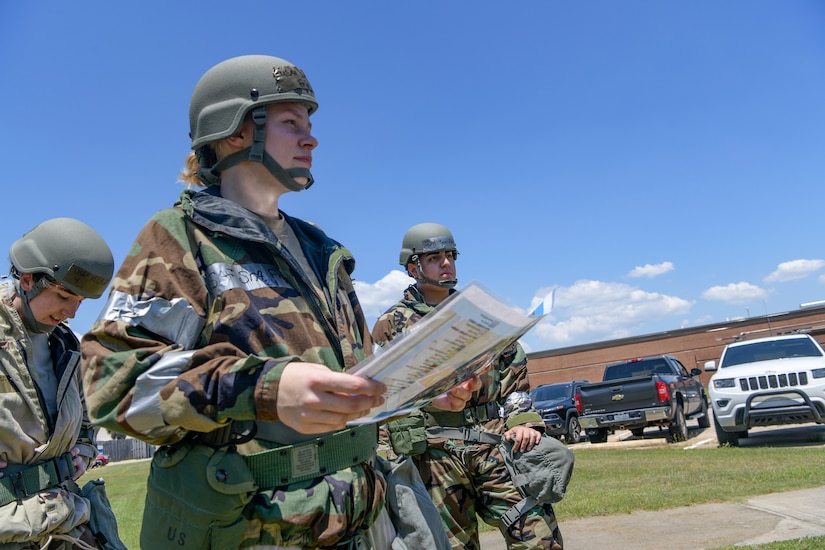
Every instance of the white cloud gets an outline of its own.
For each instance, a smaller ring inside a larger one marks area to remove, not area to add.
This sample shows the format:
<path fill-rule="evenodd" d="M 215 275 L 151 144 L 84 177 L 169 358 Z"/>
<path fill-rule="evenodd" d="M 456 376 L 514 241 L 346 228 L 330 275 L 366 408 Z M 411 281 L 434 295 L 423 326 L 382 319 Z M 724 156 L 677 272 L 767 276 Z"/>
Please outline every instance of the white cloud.
<path fill-rule="evenodd" d="M 376 282 L 371 284 L 360 280 L 354 280 L 355 290 L 361 304 L 370 327 L 378 317 L 391 306 L 400 300 L 404 290 L 415 281 L 400 270 L 393 270 Z"/>
<path fill-rule="evenodd" d="M 664 274 L 673 270 L 675 265 L 672 262 L 667 261 L 654 265 L 648 264 L 636 267 L 628 273 L 628 277 L 635 278 L 643 277 L 652 278 Z"/>
<path fill-rule="evenodd" d="M 541 345 L 560 346 L 583 342 L 591 342 L 625 337 L 642 332 L 644 325 L 674 316 L 682 316 L 689 312 L 692 303 L 682 298 L 644 291 L 626 284 L 587 280 L 581 280 L 569 287 L 561 287 L 556 290 L 554 312 L 532 330 L 541 341 Z"/>
<path fill-rule="evenodd" d="M 802 279 L 819 270 L 825 266 L 825 260 L 817 259 L 799 259 L 780 263 L 775 271 L 768 275 L 764 280 L 766 282 L 784 282 Z"/>
<path fill-rule="evenodd" d="M 715 286 L 708 289 L 702 293 L 702 297 L 708 300 L 725 302 L 731 304 L 743 304 L 751 301 L 764 299 L 768 293 L 766 290 L 747 282 L 741 282 L 737 283 L 732 283 L 725 286 Z"/>

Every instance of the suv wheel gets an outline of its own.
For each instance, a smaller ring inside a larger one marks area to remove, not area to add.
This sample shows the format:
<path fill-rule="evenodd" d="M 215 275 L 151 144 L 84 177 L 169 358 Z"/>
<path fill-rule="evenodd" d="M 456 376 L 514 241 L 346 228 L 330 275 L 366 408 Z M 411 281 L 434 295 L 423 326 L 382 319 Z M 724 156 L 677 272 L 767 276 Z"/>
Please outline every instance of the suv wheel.
<path fill-rule="evenodd" d="M 738 447 L 739 443 L 739 432 L 725 432 L 722 428 L 714 416 L 714 426 L 716 433 L 717 439 L 719 446 L 727 445 L 733 447 Z"/>
<path fill-rule="evenodd" d="M 567 430 L 565 439 L 568 443 L 575 444 L 581 442 L 581 426 L 578 420 L 578 416 L 573 415 L 568 419 Z"/>

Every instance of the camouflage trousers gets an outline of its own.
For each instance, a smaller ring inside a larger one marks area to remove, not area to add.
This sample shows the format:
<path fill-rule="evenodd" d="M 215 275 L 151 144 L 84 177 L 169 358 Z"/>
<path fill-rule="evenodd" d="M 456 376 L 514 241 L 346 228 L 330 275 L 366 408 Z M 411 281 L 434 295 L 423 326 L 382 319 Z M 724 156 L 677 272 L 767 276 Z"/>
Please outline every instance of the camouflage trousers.
<path fill-rule="evenodd" d="M 487 444 L 466 444 L 462 441 L 438 439 L 428 441 L 428 448 L 426 452 L 414 458 L 422 479 L 439 511 L 454 550 L 480 550 L 477 516 L 490 525 L 498 527 L 504 537 L 508 549 L 515 550 L 539 549 L 552 550 L 563 550 L 562 537 L 551 504 L 536 506 L 523 515 L 507 529 L 500 521 L 501 516 L 511 507 L 523 498 L 513 484 L 510 475 L 496 446 Z"/>
<path fill-rule="evenodd" d="M 335 548 L 343 541 L 359 540 L 384 510 L 386 485 L 383 477 L 367 464 L 362 464 L 315 479 L 275 489 L 259 490 L 244 510 L 247 525 L 240 548 L 259 547 Z"/>

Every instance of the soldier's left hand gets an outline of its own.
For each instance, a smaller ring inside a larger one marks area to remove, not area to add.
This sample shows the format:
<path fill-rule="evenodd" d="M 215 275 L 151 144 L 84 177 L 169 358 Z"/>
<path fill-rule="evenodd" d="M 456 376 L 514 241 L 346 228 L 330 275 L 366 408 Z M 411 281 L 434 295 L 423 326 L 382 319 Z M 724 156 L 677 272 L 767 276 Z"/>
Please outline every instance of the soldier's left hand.
<path fill-rule="evenodd" d="M 84 457 L 80 455 L 80 449 L 77 447 L 73 447 L 70 451 L 72 458 L 72 462 L 74 466 L 75 472 L 73 476 L 73 480 L 76 480 L 82 476 L 86 471 L 87 465 L 87 461 Z"/>
<path fill-rule="evenodd" d="M 524 426 L 516 426 L 504 433 L 505 438 L 513 443 L 513 452 L 525 452 L 531 450 L 540 440 L 541 436 L 540 432 L 532 428 Z"/>
<path fill-rule="evenodd" d="M 432 405 L 439 409 L 456 412 L 462 410 L 475 392 L 481 388 L 481 381 L 478 375 L 473 375 L 462 383 L 432 401 Z"/>

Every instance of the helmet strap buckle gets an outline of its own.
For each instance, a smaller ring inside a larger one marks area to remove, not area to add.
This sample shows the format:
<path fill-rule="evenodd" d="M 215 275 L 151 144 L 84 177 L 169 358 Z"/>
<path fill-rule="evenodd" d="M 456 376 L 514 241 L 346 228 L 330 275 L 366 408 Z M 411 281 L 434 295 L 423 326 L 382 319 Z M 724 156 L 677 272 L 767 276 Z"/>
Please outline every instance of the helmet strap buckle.
<path fill-rule="evenodd" d="M 249 160 L 253 162 L 263 163 L 264 157 L 264 150 L 266 135 L 266 128 L 267 116 L 266 107 L 261 106 L 256 108 L 252 112 L 252 120 L 254 125 L 253 136 L 253 143 L 250 149 L 249 156 Z"/>

